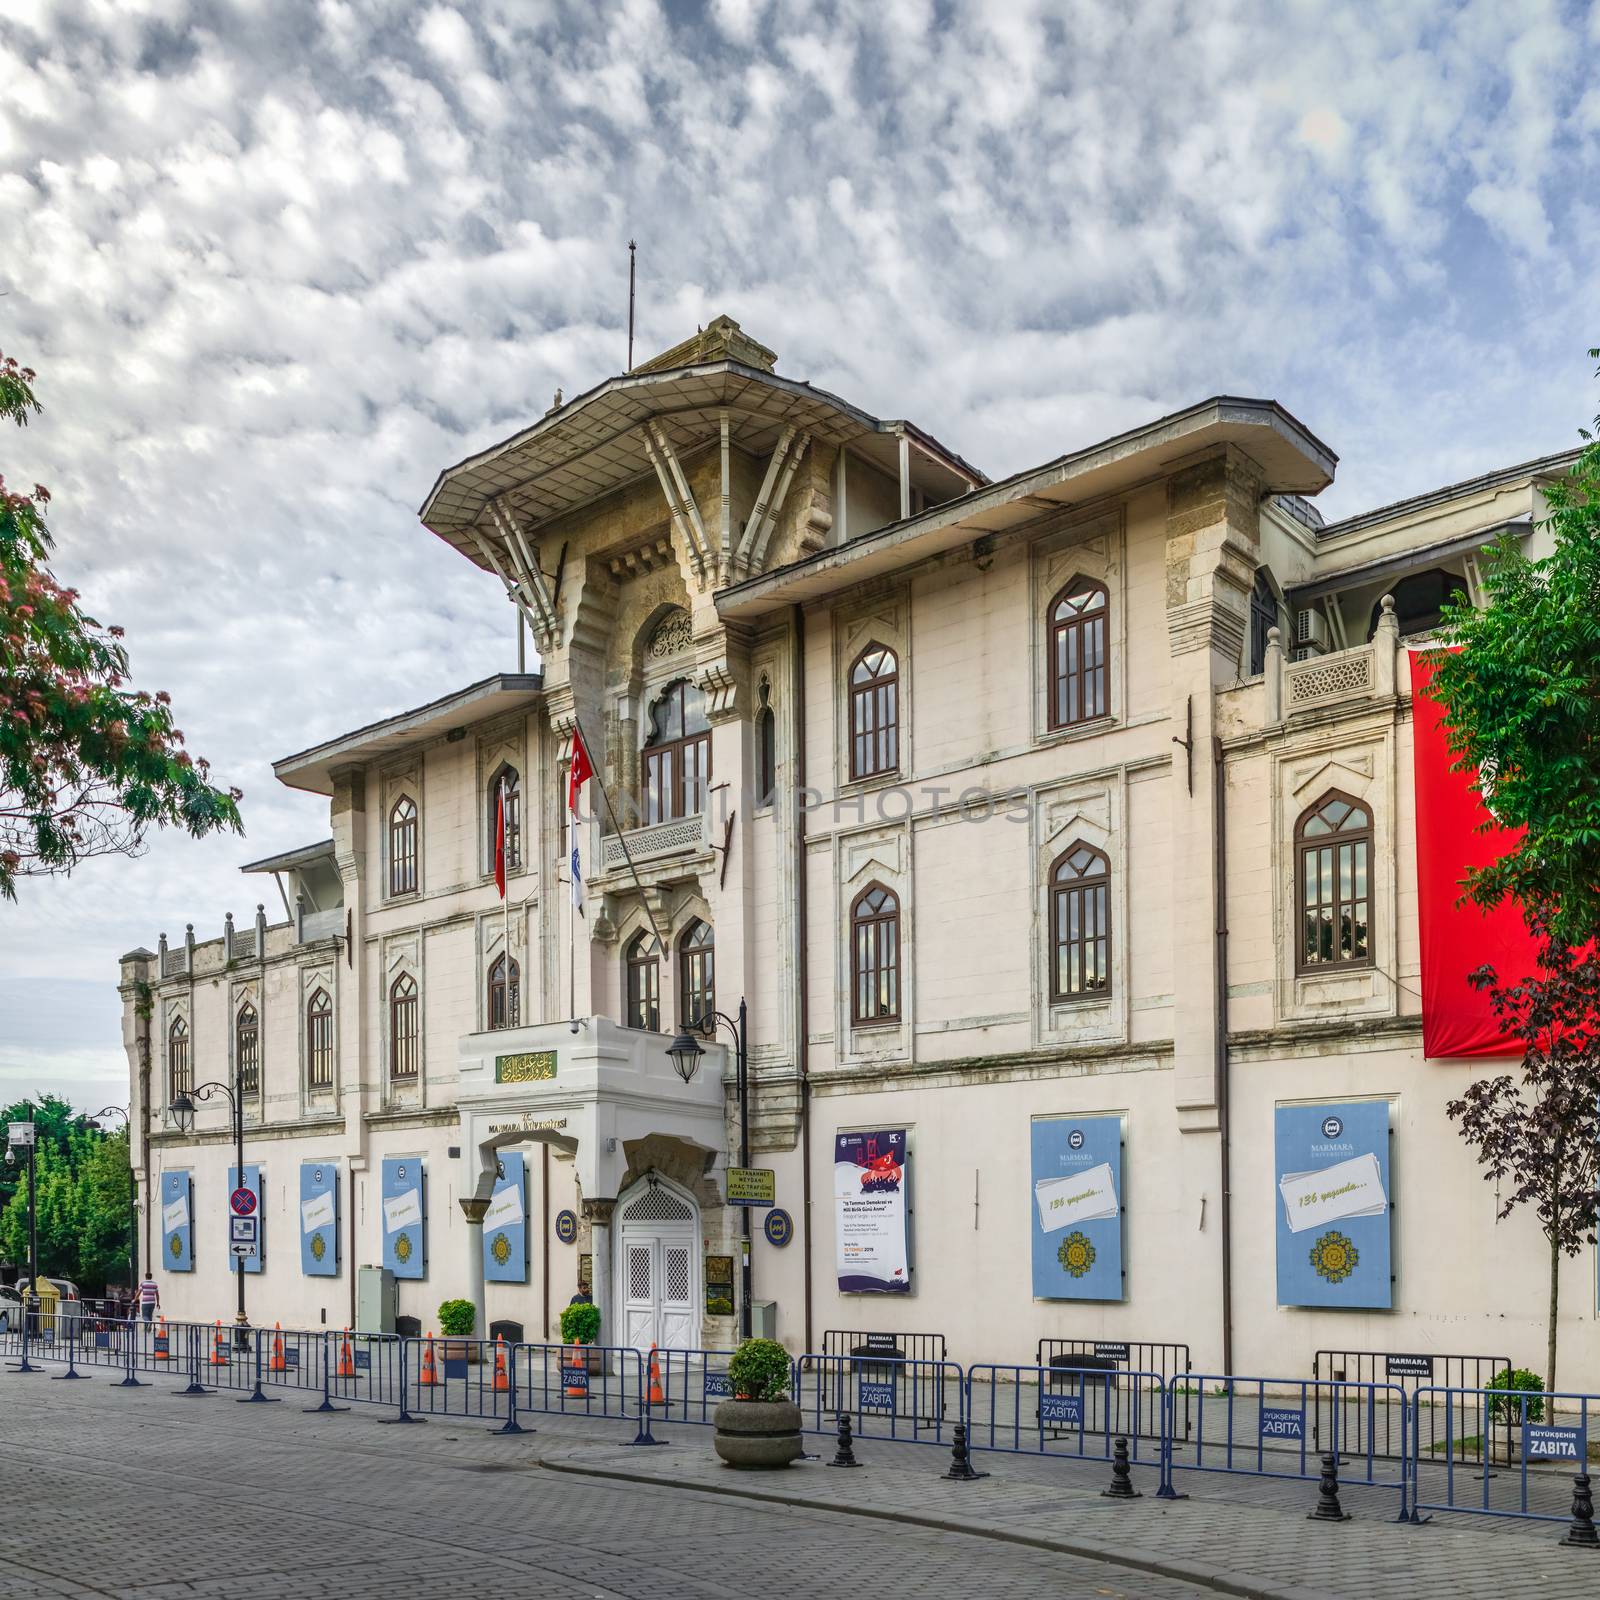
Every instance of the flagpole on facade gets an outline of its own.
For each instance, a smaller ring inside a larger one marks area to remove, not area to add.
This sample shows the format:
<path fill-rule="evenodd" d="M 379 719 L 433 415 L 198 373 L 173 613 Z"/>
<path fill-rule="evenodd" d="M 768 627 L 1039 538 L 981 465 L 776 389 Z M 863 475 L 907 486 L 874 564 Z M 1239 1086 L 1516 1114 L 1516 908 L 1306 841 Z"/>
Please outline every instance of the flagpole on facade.
<path fill-rule="evenodd" d="M 503 934 L 505 969 L 505 1021 L 508 1026 L 513 1025 L 511 1010 L 513 959 L 509 935 L 509 854 L 507 850 L 507 779 L 502 773 L 500 800 L 500 843 L 502 870 Z M 518 1022 L 520 1022 L 520 973 L 516 989 L 518 1000 Z"/>

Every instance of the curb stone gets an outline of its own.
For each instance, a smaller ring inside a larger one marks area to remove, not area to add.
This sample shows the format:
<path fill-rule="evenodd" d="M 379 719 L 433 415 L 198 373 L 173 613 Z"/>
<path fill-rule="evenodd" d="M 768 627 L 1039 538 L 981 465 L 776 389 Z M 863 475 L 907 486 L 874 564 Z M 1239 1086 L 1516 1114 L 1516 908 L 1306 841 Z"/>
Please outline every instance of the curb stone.
<path fill-rule="evenodd" d="M 847 1516 L 893 1522 L 1049 1551 L 1192 1584 L 1245 1600 L 1349 1600 L 1346 1596 L 1300 1586 L 1266 1586 L 1245 1580 L 1204 1563 L 1179 1563 L 1142 1556 L 1090 1540 L 1068 1540 L 1015 1532 L 973 1520 L 859 1506 L 841 1506 L 835 1502 L 803 1495 L 774 1493 L 736 1485 L 683 1482 L 653 1474 L 550 1456 L 539 1458 L 538 1466 L 553 1472 L 613 1480 L 756 1501 Z"/>

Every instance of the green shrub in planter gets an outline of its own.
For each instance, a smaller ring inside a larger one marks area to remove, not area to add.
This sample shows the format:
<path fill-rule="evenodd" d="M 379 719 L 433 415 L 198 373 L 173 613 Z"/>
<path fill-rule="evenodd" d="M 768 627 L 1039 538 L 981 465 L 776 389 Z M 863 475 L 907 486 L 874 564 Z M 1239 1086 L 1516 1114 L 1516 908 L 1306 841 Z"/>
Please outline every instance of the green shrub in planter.
<path fill-rule="evenodd" d="M 751 1338 L 741 1343 L 730 1360 L 728 1372 L 731 1386 L 737 1398 L 754 1401 L 781 1401 L 788 1397 L 791 1379 L 791 1366 L 788 1354 L 780 1343 L 767 1339 Z"/>
<path fill-rule="evenodd" d="M 448 1338 L 469 1338 L 473 1333 L 475 1325 L 475 1308 L 471 1301 L 461 1298 L 443 1301 L 438 1309 L 440 1331 Z"/>
<path fill-rule="evenodd" d="M 580 1302 L 566 1306 L 560 1313 L 560 1329 L 563 1344 L 571 1344 L 575 1338 L 581 1345 L 593 1345 L 599 1341 L 601 1318 L 598 1307 L 590 1303 Z"/>
<path fill-rule="evenodd" d="M 1504 1369 L 1493 1378 L 1489 1387 L 1491 1391 L 1511 1391 L 1511 1394 L 1497 1396 L 1491 1392 L 1488 1401 L 1488 1413 L 1491 1420 L 1500 1421 L 1539 1423 L 1543 1416 L 1543 1399 L 1533 1399 L 1523 1402 L 1513 1397 L 1518 1392 L 1542 1393 L 1544 1389 L 1543 1379 L 1528 1369 Z"/>

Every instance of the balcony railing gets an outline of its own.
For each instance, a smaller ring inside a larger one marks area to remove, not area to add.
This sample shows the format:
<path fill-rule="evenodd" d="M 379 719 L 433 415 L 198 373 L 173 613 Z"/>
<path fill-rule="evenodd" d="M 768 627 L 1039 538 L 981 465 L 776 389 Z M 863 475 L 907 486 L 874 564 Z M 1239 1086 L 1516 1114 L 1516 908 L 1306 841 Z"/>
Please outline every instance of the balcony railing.
<path fill-rule="evenodd" d="M 635 865 L 701 849 L 706 840 L 704 816 L 698 814 L 616 834 L 604 835 L 601 844 L 601 871 L 607 873 L 623 870 L 630 855 Z"/>

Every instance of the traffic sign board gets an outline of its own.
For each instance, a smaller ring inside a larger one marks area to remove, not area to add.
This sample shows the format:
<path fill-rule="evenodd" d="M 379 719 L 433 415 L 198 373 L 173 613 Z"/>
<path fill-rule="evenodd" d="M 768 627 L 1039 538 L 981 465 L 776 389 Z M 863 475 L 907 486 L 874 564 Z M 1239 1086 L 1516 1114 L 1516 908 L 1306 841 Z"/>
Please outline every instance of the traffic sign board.
<path fill-rule="evenodd" d="M 259 1237 L 259 1217 L 230 1217 L 230 1237 L 232 1243 L 255 1243 Z"/>
<path fill-rule="evenodd" d="M 257 1243 L 253 1240 L 248 1242 L 233 1242 L 230 1247 L 232 1257 L 238 1259 L 255 1259 L 258 1252 Z"/>
<path fill-rule="evenodd" d="M 742 1205 L 769 1207 L 775 1205 L 775 1169 L 728 1167 L 726 1175 L 726 1197 L 728 1205 Z"/>
<path fill-rule="evenodd" d="M 249 1217 L 254 1215 L 257 1209 L 258 1201 L 255 1191 L 249 1187 L 240 1186 L 232 1191 L 229 1200 L 230 1209 L 236 1217 Z"/>

